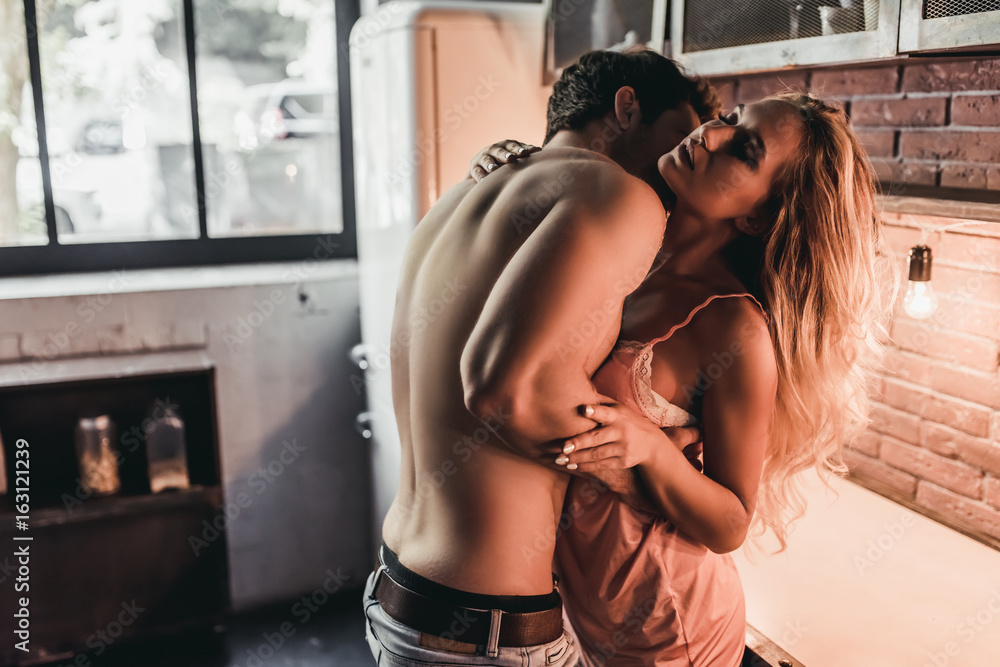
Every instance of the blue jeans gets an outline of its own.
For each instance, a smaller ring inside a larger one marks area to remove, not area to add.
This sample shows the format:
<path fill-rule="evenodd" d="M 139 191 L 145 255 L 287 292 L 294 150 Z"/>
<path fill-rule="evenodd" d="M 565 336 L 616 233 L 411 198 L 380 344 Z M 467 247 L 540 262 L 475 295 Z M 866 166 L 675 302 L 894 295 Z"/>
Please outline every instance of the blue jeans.
<path fill-rule="evenodd" d="M 398 622 L 387 614 L 373 595 L 378 570 L 368 577 L 363 603 L 366 620 L 366 639 L 379 667 L 444 667 L 467 666 L 520 667 L 574 667 L 578 665 L 579 655 L 573 640 L 565 631 L 561 637 L 550 643 L 526 647 L 499 647 L 495 657 L 488 657 L 482 647 L 460 642 L 452 642 L 424 633 Z"/>

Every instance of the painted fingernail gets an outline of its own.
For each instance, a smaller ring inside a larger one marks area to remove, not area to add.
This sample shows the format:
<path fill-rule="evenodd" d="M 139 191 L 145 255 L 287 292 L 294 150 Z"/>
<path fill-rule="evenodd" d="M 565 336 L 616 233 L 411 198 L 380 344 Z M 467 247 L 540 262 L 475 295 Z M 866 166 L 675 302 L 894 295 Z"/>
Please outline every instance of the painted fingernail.
<path fill-rule="evenodd" d="M 576 470 L 579 466 L 575 463 L 571 463 L 566 466 L 568 470 Z"/>
<path fill-rule="evenodd" d="M 491 163 L 489 164 L 488 164 L 486 168 L 488 171 L 492 171 L 495 167 L 495 164 Z"/>
<path fill-rule="evenodd" d="M 564 454 L 568 454 L 572 453 L 575 449 L 575 444 L 569 443 L 567 443 L 562 450 Z"/>
<path fill-rule="evenodd" d="M 505 154 L 505 159 L 509 159 L 509 158 L 513 157 L 513 154 L 508 152 L 508 153 Z"/>
<path fill-rule="evenodd" d="M 593 406 L 588 406 L 584 407 L 584 412 L 585 416 L 589 417 L 593 415 L 595 411 Z"/>
<path fill-rule="evenodd" d="M 523 154 L 527 152 L 527 149 L 523 147 L 518 149 L 518 154 Z"/>
<path fill-rule="evenodd" d="M 558 465 L 566 465 L 569 461 L 568 457 L 563 456 L 559 456 L 554 462 Z M 573 465 L 575 464 L 570 464 Z"/>

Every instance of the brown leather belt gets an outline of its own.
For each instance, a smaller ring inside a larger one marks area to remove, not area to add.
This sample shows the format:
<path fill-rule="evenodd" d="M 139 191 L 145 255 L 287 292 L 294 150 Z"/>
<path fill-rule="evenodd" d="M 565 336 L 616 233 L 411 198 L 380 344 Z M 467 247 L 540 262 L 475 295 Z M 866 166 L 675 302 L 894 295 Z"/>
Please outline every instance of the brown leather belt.
<path fill-rule="evenodd" d="M 561 605 L 549 610 L 526 613 L 511 613 L 492 610 L 476 610 L 437 601 L 414 592 L 397 583 L 383 571 L 375 588 L 375 597 L 388 615 L 399 622 L 421 632 L 455 641 L 481 645 L 488 645 L 494 616 L 498 618 L 499 628 L 497 646 L 508 647 L 534 646 L 551 642 L 559 638 L 563 632 Z"/>

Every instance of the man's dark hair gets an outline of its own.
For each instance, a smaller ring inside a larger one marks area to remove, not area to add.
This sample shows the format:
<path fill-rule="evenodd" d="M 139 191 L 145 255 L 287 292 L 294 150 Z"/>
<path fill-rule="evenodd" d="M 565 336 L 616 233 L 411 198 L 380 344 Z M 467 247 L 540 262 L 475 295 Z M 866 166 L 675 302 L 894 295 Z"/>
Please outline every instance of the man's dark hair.
<path fill-rule="evenodd" d="M 624 52 L 596 51 L 585 54 L 575 63 L 566 68 L 554 86 L 548 102 L 545 144 L 560 130 L 582 128 L 588 123 L 603 116 L 613 110 L 616 92 L 622 87 L 629 86 L 635 90 L 644 123 L 652 123 L 665 111 L 686 102 L 690 103 L 699 117 L 704 121 L 718 113 L 719 105 L 715 92 L 705 79 L 684 75 L 675 62 L 649 49 L 639 48 Z"/>

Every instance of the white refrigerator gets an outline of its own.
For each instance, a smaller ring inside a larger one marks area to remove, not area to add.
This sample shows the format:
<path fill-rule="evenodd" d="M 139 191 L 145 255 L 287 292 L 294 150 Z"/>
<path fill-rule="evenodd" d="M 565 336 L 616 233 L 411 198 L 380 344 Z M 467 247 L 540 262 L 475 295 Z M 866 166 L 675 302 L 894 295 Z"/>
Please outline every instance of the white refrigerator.
<path fill-rule="evenodd" d="M 368 411 L 358 416 L 358 429 L 369 439 L 374 480 L 374 517 L 376 542 L 380 541 L 382 520 L 397 491 L 400 465 L 400 445 L 392 406 L 390 365 L 394 350 L 390 335 L 397 280 L 403 254 L 413 228 L 442 193 L 465 177 L 472 153 L 495 141 L 512 138 L 540 145 L 544 137 L 546 105 L 551 89 L 544 84 L 546 17 L 549 3 L 440 2 L 390 2 L 363 17 L 353 28 L 350 45 L 352 103 L 362 343 L 351 353 L 360 367 L 353 382 L 367 392 Z"/>

